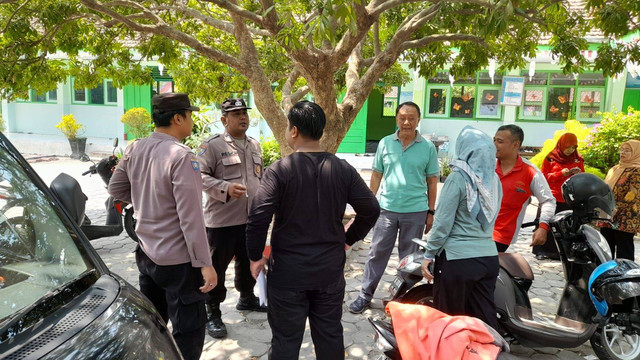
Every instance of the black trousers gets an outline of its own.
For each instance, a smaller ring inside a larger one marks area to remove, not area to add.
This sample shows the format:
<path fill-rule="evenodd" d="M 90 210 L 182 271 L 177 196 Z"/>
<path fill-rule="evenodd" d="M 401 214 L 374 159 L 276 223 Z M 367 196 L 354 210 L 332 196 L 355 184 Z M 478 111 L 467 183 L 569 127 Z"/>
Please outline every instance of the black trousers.
<path fill-rule="evenodd" d="M 547 233 L 547 241 L 542 245 L 536 245 L 532 247 L 532 253 L 538 255 L 545 255 L 551 258 L 555 259 L 559 259 L 559 254 L 557 246 L 552 234 L 551 229 Z M 564 202 L 557 202 L 556 207 L 555 214 L 565 210 L 570 210 L 571 208 Z M 541 209 L 539 206 L 537 216 L 536 218 L 539 219 L 541 211 Z"/>
<path fill-rule="evenodd" d="M 498 329 L 497 312 L 494 299 L 494 292 L 499 269 L 498 256 L 493 256 L 454 260 L 447 260 L 444 250 L 435 260 L 434 270 L 435 274 L 434 283 L 434 304 L 436 308 L 450 315 L 465 315 L 475 317 L 480 319 L 497 330 Z"/>
<path fill-rule="evenodd" d="M 165 321 L 171 320 L 173 328 L 173 336 L 185 360 L 199 360 L 204 345 L 206 316 L 205 307 L 205 300 L 209 297 L 198 289 L 203 283 L 201 272 L 199 268 L 193 268 L 190 263 L 166 266 L 157 265 L 138 247 L 136 251 L 136 262 L 140 272 L 139 279 L 140 290 L 152 303 Z"/>
<path fill-rule="evenodd" d="M 345 289 L 345 281 L 343 276 L 334 283 L 322 289 L 308 290 L 289 290 L 276 287 L 267 282 L 268 314 L 268 319 L 272 332 L 271 347 L 269 351 L 269 359 L 278 360 L 297 360 L 305 329 L 306 318 L 309 319 L 311 335 L 314 345 L 317 360 L 342 360 L 345 356 L 344 352 L 343 329 L 341 322 L 343 301 Z"/>
<path fill-rule="evenodd" d="M 602 227 L 600 231 L 607 241 L 611 249 L 613 257 L 616 258 L 628 259 L 634 261 L 635 253 L 635 249 L 633 239 L 635 234 L 613 229 L 606 227 Z"/>
<path fill-rule="evenodd" d="M 218 305 L 225 301 L 227 290 L 225 286 L 225 273 L 231 261 L 235 256 L 235 273 L 234 284 L 241 297 L 245 297 L 253 295 L 253 291 L 256 281 L 252 276 L 250 270 L 250 262 L 248 258 L 246 247 L 246 224 L 234 226 L 217 228 L 207 228 L 207 235 L 210 247 L 212 251 L 212 264 L 218 275 L 218 279 L 217 286 L 209 293 L 210 297 L 209 304 Z M 215 309 L 212 311 L 219 311 Z"/>
<path fill-rule="evenodd" d="M 498 252 L 507 252 L 505 251 L 509 248 L 510 244 L 505 244 L 497 242 L 495 242 L 496 247 Z"/>

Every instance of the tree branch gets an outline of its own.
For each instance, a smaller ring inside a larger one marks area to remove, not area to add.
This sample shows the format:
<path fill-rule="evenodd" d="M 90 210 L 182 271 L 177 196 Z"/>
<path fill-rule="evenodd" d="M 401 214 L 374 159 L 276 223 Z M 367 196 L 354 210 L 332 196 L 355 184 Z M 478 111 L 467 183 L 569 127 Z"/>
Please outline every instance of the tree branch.
<path fill-rule="evenodd" d="M 365 37 L 371 26 L 377 19 L 377 18 L 370 15 L 365 7 L 357 2 L 354 2 L 354 8 L 356 17 L 357 25 L 356 33 L 354 35 L 351 30 L 346 31 L 346 32 L 336 46 L 333 52 L 332 66 L 334 70 L 342 66 L 346 62 L 352 51 Z"/>
<path fill-rule="evenodd" d="M 407 41 L 404 43 L 402 49 L 405 50 L 414 48 L 423 47 L 431 43 L 437 42 L 452 41 L 466 41 L 475 42 L 488 49 L 488 45 L 483 38 L 474 35 L 464 34 L 432 34 L 434 35 L 429 35 L 417 40 Z"/>
<path fill-rule="evenodd" d="M 345 75 L 346 85 L 347 88 L 350 88 L 353 83 L 359 78 L 359 73 L 362 66 L 362 51 L 364 38 L 353 50 L 349 59 L 348 63 L 348 67 Z"/>
<path fill-rule="evenodd" d="M 311 88 L 307 85 L 303 85 L 305 86 L 300 87 L 295 93 L 290 96 L 290 100 L 292 105 L 296 103 L 302 99 L 305 95 L 309 93 L 310 89 Z M 285 110 L 288 111 L 288 109 Z"/>
<path fill-rule="evenodd" d="M 347 92 L 339 108 L 344 118 L 351 118 L 356 108 L 356 104 L 361 104 L 369 94 L 365 90 L 371 88 L 384 72 L 394 64 L 400 54 L 403 50 L 403 44 L 426 22 L 435 16 L 440 8 L 440 4 L 435 4 L 426 9 L 421 10 L 406 18 L 400 26 L 384 51 L 379 54 L 373 59 L 373 63 L 359 79 L 353 81 L 350 87 L 347 88 Z"/>
<path fill-rule="evenodd" d="M 135 22 L 129 19 L 125 16 L 113 10 L 94 0 L 78 0 L 90 9 L 106 15 L 133 30 L 139 32 L 161 35 L 184 44 L 192 48 L 196 51 L 210 58 L 228 65 L 241 71 L 241 65 L 235 56 L 231 56 L 208 46 L 202 43 L 192 36 L 179 31 L 166 24 L 162 19 L 159 19 L 160 24 L 156 25 L 148 25 Z"/>
<path fill-rule="evenodd" d="M 234 26 L 232 23 L 214 18 L 204 14 L 192 8 L 185 6 L 162 5 L 151 9 L 161 11 L 166 10 L 179 12 L 187 16 L 198 19 L 203 23 L 217 29 L 233 35 L 234 30 Z M 252 34 L 260 36 L 272 36 L 271 32 L 265 30 L 248 27 L 249 30 Z"/>
<path fill-rule="evenodd" d="M 275 8 L 275 3 L 271 0 L 260 0 L 264 14 L 264 25 L 265 29 L 269 30 L 273 35 L 277 34 L 282 28 L 278 25 L 278 21 L 279 21 L 277 12 Z"/>
<path fill-rule="evenodd" d="M 294 66 L 294 70 L 290 73 L 283 87 L 282 92 L 282 100 L 281 105 L 285 112 L 286 112 L 297 102 L 310 91 L 310 87 L 307 85 L 300 87 L 295 93 L 291 93 L 294 85 L 297 80 L 301 74 L 299 70 Z"/>
<path fill-rule="evenodd" d="M 295 83 L 301 74 L 299 70 L 294 66 L 294 68 L 288 76 L 283 86 L 282 93 L 283 97 L 286 96 L 290 96 L 291 94 L 292 89 Z"/>
<path fill-rule="evenodd" d="M 376 17 L 376 18 L 385 11 L 408 3 L 417 2 L 422 2 L 422 0 L 374 0 L 367 6 L 367 10 L 370 15 Z"/>
<path fill-rule="evenodd" d="M 221 7 L 222 8 L 227 10 L 232 13 L 249 20 L 259 25 L 264 27 L 264 19 L 263 17 L 245 9 L 242 7 L 229 1 L 221 0 L 201 0 L 203 1 L 212 3 Z"/>
<path fill-rule="evenodd" d="M 126 7 L 139 10 L 142 12 L 144 18 L 157 22 L 164 22 L 161 18 L 152 12 L 148 9 L 138 3 L 132 1 L 124 0 L 115 0 L 102 4 L 103 6 L 108 8 L 115 7 Z M 131 14 L 127 16 L 130 19 L 135 19 L 142 18 L 137 14 Z"/>
<path fill-rule="evenodd" d="M 379 20 L 376 20 L 373 25 L 373 30 L 372 28 L 373 33 L 373 37 L 374 53 L 377 56 L 381 51 L 380 43 L 379 30 Z"/>
<path fill-rule="evenodd" d="M 30 0 L 26 0 L 16 8 L 12 13 L 8 19 L 3 29 L 0 33 L 1 34 L 6 32 L 12 21 L 14 16 L 25 6 L 30 2 Z"/>

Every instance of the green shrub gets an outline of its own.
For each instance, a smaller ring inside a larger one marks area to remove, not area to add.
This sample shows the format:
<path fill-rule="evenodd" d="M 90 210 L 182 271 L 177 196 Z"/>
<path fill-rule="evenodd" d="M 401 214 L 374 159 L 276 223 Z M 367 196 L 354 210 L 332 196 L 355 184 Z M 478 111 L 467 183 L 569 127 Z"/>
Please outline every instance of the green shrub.
<path fill-rule="evenodd" d="M 451 169 L 450 165 L 451 159 L 448 157 L 446 156 L 442 158 L 441 163 L 441 175 L 442 177 L 446 177 L 451 173 Z"/>
<path fill-rule="evenodd" d="M 192 134 L 184 140 L 184 144 L 188 146 L 196 153 L 198 148 L 202 143 L 206 139 L 211 136 L 210 125 L 216 121 L 213 117 L 206 114 L 211 110 L 207 107 L 201 107 L 201 110 L 197 112 L 192 112 L 193 125 Z"/>
<path fill-rule="evenodd" d="M 613 166 L 619 162 L 619 149 L 621 144 L 627 140 L 636 139 L 640 140 L 640 111 L 634 109 L 630 106 L 627 113 L 619 112 L 609 112 L 601 113 L 603 121 L 599 124 L 595 124 L 586 140 L 586 145 L 582 154 L 585 160 L 585 164 L 596 168 L 605 173 Z"/>
<path fill-rule="evenodd" d="M 280 147 L 277 141 L 273 137 L 265 138 L 261 135 L 260 142 L 262 150 L 263 163 L 265 168 L 274 162 L 281 158 Z"/>
<path fill-rule="evenodd" d="M 0 130 L 1 132 L 5 132 L 6 130 L 6 125 L 4 120 L 1 114 L 0 115 Z"/>
<path fill-rule="evenodd" d="M 128 132 L 136 139 L 144 138 L 149 136 L 153 130 L 152 119 L 148 111 L 145 108 L 139 107 L 128 109 L 128 111 L 121 117 L 121 122 L 128 127 Z"/>

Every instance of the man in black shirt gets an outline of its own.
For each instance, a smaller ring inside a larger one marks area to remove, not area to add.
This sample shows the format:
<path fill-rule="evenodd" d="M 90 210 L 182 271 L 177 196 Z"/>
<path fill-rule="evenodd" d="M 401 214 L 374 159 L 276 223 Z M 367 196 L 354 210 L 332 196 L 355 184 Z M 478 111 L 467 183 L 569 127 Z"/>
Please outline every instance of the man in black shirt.
<path fill-rule="evenodd" d="M 345 284 L 343 270 L 346 258 L 345 248 L 364 238 L 376 222 L 380 209 L 376 199 L 355 169 L 343 160 L 322 150 L 319 143 L 326 121 L 322 108 L 314 103 L 303 101 L 293 106 L 288 115 L 287 142 L 295 150 L 293 154 L 270 165 L 265 171 L 250 212 L 247 227 L 247 249 L 253 276 L 257 277 L 268 262 L 268 320 L 272 330 L 272 338 L 269 358 L 279 360 L 298 359 L 307 317 L 309 321 L 317 360 L 335 360 L 344 359 L 343 330 L 341 321 Z M 357 212 L 354 222 L 345 233 L 342 222 L 347 202 Z M 271 256 L 268 260 L 263 254 L 268 228 L 275 212 L 275 219 L 271 239 Z"/>

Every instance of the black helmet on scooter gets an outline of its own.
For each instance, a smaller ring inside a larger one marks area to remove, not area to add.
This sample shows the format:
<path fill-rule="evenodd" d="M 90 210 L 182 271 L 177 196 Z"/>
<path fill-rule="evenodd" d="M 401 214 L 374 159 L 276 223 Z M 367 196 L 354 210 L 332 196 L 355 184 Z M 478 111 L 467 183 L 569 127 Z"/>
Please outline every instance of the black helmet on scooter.
<path fill-rule="evenodd" d="M 591 299 L 599 313 L 604 316 L 608 315 L 611 310 L 611 305 L 622 304 L 624 300 L 635 297 L 640 296 L 640 266 L 632 261 L 624 259 L 616 259 L 604 263 L 597 267 L 592 273 L 589 280 L 589 286 L 588 291 Z"/>
<path fill-rule="evenodd" d="M 606 215 L 611 216 L 615 206 L 615 201 L 610 188 L 603 180 L 593 174 L 585 173 L 579 173 L 568 179 L 562 186 L 562 191 L 563 197 L 567 205 L 573 210 L 573 214 L 580 218 L 593 218 L 597 217 L 602 218 Z"/>

